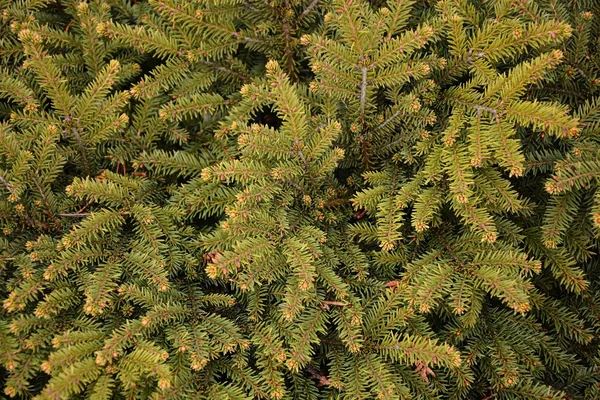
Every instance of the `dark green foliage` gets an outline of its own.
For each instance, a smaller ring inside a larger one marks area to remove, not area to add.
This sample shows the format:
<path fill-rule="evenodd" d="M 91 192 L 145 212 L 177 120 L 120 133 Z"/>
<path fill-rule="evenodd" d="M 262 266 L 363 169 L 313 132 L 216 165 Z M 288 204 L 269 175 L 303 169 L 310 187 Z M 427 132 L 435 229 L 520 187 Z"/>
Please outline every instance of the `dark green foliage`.
<path fill-rule="evenodd" d="M 0 299 L 0 384 L 8 397 L 46 399 L 599 399 L 600 333 L 600 81 L 600 5 L 597 1 L 533 0 L 447 0 L 437 1 L 298 0 L 140 1 L 0 0 L 2 19 L 0 45 Z"/>

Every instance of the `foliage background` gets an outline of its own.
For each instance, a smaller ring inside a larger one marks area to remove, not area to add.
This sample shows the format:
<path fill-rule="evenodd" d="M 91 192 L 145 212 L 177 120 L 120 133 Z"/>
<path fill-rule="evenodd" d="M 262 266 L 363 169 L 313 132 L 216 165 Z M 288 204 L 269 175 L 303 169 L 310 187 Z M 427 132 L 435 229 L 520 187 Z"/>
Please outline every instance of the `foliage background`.
<path fill-rule="evenodd" d="M 600 191 L 600 99 L 600 6 L 596 1 L 530 0 L 359 1 L 125 0 L 88 1 L 0 0 L 2 19 L 0 46 L 0 216 L 2 227 L 0 266 L 0 336 L 1 386 L 8 397 L 48 399 L 76 398 L 337 399 L 405 398 L 456 399 L 591 399 L 600 397 L 598 372 Z"/>

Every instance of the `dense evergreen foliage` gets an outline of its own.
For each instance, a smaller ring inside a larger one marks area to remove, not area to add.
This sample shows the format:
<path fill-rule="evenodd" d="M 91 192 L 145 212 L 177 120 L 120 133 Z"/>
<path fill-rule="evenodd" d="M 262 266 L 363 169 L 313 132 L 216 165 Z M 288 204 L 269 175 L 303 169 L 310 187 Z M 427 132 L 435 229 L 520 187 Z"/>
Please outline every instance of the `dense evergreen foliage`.
<path fill-rule="evenodd" d="M 0 386 L 8 397 L 46 399 L 600 399 L 600 2 L 594 0 L 133 0 L 0 0 L 0 301 Z"/>

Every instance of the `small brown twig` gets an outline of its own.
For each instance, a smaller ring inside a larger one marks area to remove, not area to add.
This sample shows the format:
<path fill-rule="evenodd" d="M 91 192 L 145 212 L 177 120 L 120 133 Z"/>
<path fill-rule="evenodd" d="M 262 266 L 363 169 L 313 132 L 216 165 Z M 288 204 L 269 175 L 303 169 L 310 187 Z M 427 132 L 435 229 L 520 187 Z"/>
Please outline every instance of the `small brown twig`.
<path fill-rule="evenodd" d="M 76 20 L 72 19 L 67 25 L 65 28 L 65 32 L 68 32 L 70 27 L 73 23 Z"/>
<path fill-rule="evenodd" d="M 323 301 L 322 304 L 322 308 L 326 310 L 330 310 L 330 306 L 348 306 L 348 303 L 341 302 L 335 301 Z"/>
<path fill-rule="evenodd" d="M 481 400 L 490 400 L 496 397 L 497 397 L 497 393 L 493 393 L 495 394 L 491 394 L 482 398 Z"/>
<path fill-rule="evenodd" d="M 83 218 L 87 217 L 91 215 L 90 213 L 59 213 L 54 215 L 61 217 L 82 218 Z"/>
<path fill-rule="evenodd" d="M 89 202 L 82 208 L 78 211 L 77 210 L 77 214 L 79 214 L 83 212 L 88 206 L 92 204 L 91 200 L 90 202 Z"/>

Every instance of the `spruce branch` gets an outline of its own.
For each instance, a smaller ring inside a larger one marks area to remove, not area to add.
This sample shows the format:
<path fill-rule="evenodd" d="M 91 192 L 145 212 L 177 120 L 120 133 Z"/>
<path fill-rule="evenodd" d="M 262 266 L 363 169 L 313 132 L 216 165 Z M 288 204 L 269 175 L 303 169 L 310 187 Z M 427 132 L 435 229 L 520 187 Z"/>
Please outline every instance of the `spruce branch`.
<path fill-rule="evenodd" d="M 278 11 L 284 40 L 284 54 L 286 69 L 291 81 L 297 81 L 298 79 L 293 50 L 292 41 L 292 35 L 295 30 L 295 27 L 289 19 L 289 15 L 292 11 L 289 0 L 285 0 L 285 7 L 283 7 Z"/>
<path fill-rule="evenodd" d="M 600 29 L 592 13 L 566 0 L 553 0 L 550 13 L 541 2 L 465 0 L 430 1 L 304 0 L 134 1 L 82 2 L 71 7 L 49 7 L 46 0 L 3 2 L 4 40 L 0 41 L 1 67 L 0 182 L 0 248 L 0 364 L 4 367 L 3 394 L 16 398 L 124 397 L 229 399 L 336 398 L 358 399 L 437 398 L 588 398 L 597 395 L 599 378 L 594 333 L 600 331 L 600 302 L 596 255 L 600 232 L 599 61 L 596 50 Z"/>

